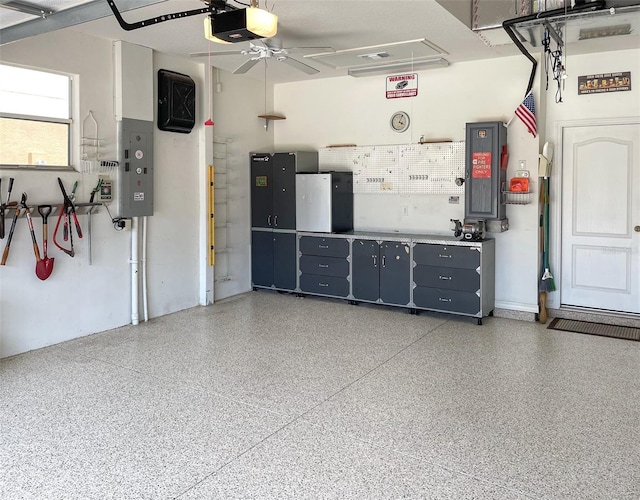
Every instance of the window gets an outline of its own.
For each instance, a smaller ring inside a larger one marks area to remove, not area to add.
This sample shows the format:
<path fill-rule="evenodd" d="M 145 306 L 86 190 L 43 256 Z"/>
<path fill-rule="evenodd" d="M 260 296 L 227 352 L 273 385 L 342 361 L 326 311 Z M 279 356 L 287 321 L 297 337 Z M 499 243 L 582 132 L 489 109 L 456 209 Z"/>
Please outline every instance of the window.
<path fill-rule="evenodd" d="M 66 167 L 70 166 L 71 136 L 71 76 L 0 64 L 0 166 L 59 167 Z"/>

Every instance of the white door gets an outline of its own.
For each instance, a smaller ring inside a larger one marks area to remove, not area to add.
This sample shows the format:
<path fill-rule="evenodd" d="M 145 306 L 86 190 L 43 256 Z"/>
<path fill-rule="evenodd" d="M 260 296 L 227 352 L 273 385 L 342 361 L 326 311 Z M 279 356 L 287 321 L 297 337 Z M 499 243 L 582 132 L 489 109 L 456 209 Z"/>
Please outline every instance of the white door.
<path fill-rule="evenodd" d="M 563 186 L 561 248 L 562 255 L 561 304 L 640 314 L 640 125 L 636 124 L 566 127 L 563 134 L 562 182 Z"/>

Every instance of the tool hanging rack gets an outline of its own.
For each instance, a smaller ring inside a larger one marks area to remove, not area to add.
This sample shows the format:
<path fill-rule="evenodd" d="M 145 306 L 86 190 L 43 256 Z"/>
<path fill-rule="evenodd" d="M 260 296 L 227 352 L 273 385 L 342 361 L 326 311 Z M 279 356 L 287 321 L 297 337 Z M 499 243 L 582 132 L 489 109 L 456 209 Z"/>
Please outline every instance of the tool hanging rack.
<path fill-rule="evenodd" d="M 86 215 L 90 213 L 99 213 L 95 208 L 102 206 L 103 202 L 95 202 L 93 203 L 74 203 L 77 215 Z M 39 203 L 34 205 L 26 205 L 31 210 L 37 210 L 38 205 L 52 205 L 52 210 L 49 216 L 57 215 L 62 208 L 64 208 L 64 203 Z M 4 215 L 5 219 L 13 218 L 13 213 L 16 207 L 10 207 Z M 26 216 L 23 209 L 18 218 L 25 218 Z"/>
<path fill-rule="evenodd" d="M 525 97 L 532 90 L 537 67 L 537 61 L 526 48 L 522 42 L 526 40 L 518 30 L 522 30 L 542 25 L 561 48 L 565 44 L 560 33 L 554 27 L 552 23 L 565 22 L 574 17 L 605 9 L 605 0 L 597 0 L 592 2 L 577 5 L 571 9 L 567 7 L 540 12 L 526 16 L 505 20 L 502 24 L 503 28 L 522 54 L 530 60 L 532 64 L 532 68 L 527 88 L 524 93 Z"/>

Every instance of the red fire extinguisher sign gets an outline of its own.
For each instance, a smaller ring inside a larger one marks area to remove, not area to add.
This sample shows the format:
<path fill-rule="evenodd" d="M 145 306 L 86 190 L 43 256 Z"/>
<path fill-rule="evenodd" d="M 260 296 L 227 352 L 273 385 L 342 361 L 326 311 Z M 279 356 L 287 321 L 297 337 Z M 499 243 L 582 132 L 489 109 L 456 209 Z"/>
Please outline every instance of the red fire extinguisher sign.
<path fill-rule="evenodd" d="M 474 152 L 472 155 L 472 178 L 490 178 L 491 176 L 492 156 L 491 152 Z"/>

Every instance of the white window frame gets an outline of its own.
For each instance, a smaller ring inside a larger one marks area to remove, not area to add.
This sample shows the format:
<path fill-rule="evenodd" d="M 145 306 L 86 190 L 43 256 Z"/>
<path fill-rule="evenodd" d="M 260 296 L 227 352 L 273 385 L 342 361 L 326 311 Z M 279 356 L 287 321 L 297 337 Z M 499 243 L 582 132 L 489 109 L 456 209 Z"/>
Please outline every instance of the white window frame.
<path fill-rule="evenodd" d="M 77 91 L 76 86 L 77 78 L 70 74 L 46 69 L 31 67 L 27 67 L 0 61 L 0 65 L 5 66 L 9 66 L 46 73 L 65 76 L 69 79 L 68 112 L 69 118 L 59 118 L 43 116 L 32 114 L 19 114 L 0 111 L 0 117 L 9 119 L 28 120 L 42 122 L 63 124 L 68 127 L 67 138 L 67 153 L 68 165 L 54 165 L 8 164 L 0 163 L 0 169 L 42 170 L 57 171 L 75 170 L 73 166 L 77 160 L 74 150 L 75 139 L 78 134 L 76 128 L 77 120 L 73 120 L 77 109 Z"/>

